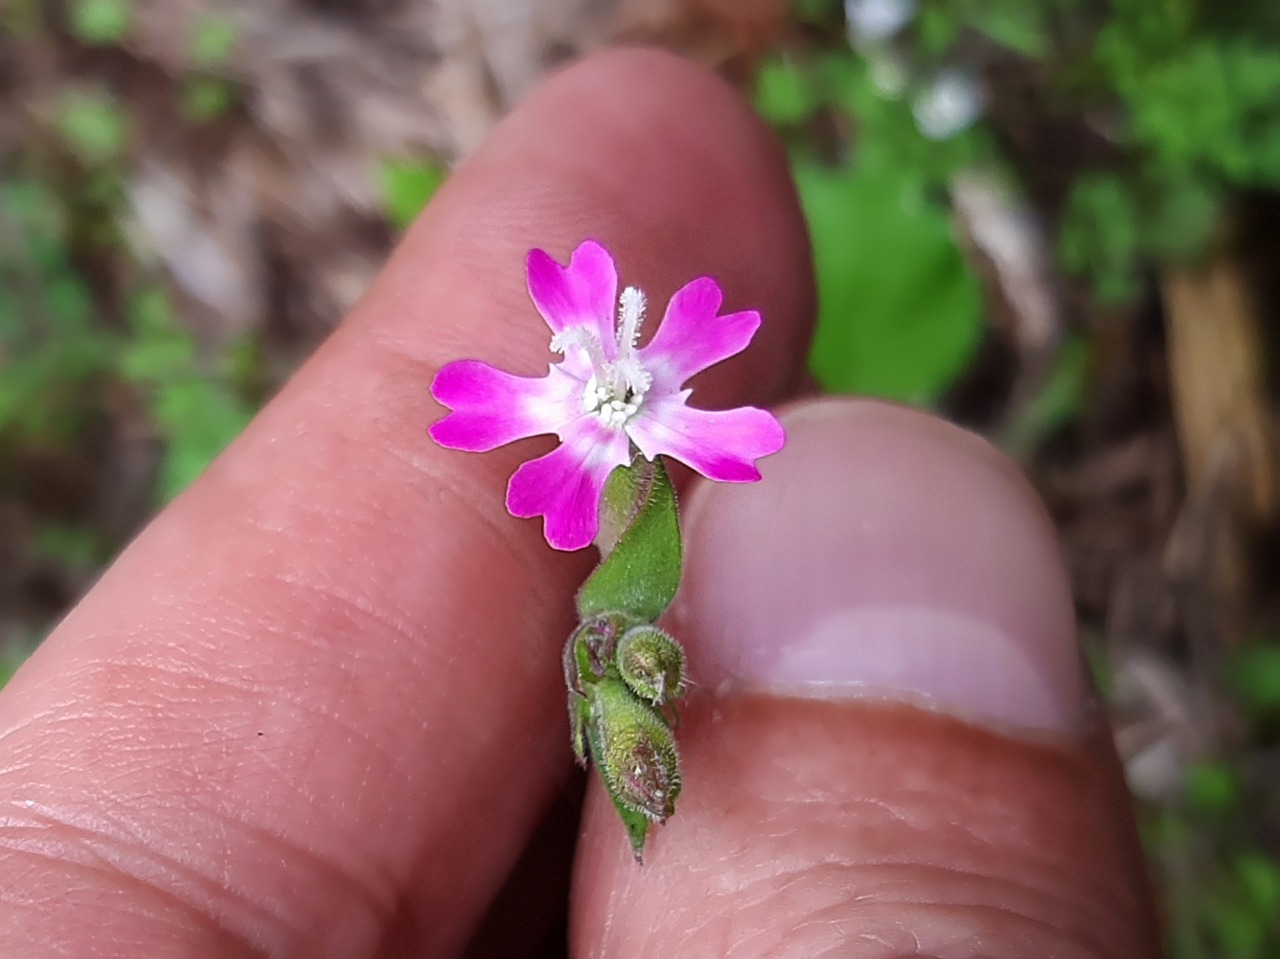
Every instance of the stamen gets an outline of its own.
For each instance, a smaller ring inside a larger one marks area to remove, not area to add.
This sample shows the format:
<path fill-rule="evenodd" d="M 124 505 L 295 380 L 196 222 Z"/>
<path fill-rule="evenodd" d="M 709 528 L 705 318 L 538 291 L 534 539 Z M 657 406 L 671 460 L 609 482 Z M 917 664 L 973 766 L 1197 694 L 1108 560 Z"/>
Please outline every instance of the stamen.
<path fill-rule="evenodd" d="M 594 413 L 602 423 L 611 428 L 620 429 L 641 410 L 644 398 L 652 383 L 652 377 L 642 366 L 635 347 L 639 338 L 646 307 L 646 298 L 643 292 L 633 287 L 626 287 L 620 295 L 617 331 L 617 358 L 611 361 L 606 354 L 603 342 L 595 333 L 582 325 L 564 329 L 554 335 L 551 342 L 552 351 L 563 353 L 571 347 L 583 350 L 591 363 L 594 374 L 584 386 L 582 408 L 585 413 Z"/>

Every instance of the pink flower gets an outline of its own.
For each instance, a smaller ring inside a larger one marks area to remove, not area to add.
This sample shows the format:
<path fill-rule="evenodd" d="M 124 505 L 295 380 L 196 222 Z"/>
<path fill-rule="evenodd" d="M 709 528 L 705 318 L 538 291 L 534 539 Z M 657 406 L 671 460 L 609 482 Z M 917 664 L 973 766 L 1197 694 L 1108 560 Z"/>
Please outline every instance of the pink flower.
<path fill-rule="evenodd" d="M 545 516 L 545 538 L 555 549 L 574 550 L 590 545 L 598 533 L 601 494 L 611 470 L 631 462 L 634 448 L 650 460 L 665 453 L 715 481 L 750 482 L 761 478 L 754 461 L 783 447 L 783 428 L 769 412 L 749 407 L 720 412 L 689 408 L 684 383 L 695 374 L 745 349 L 761 323 L 755 310 L 718 316 L 723 294 L 709 276 L 693 280 L 676 292 L 657 331 L 647 346 L 637 347 L 647 299 L 639 289 L 626 287 L 619 298 L 617 272 L 611 255 L 598 243 L 586 240 L 574 251 L 566 268 L 538 249 L 527 257 L 528 288 L 534 304 L 552 331 L 551 349 L 564 357 L 542 379 L 515 376 L 473 359 L 444 365 L 431 386 L 432 395 L 452 412 L 430 427 L 430 435 L 440 445 L 459 450 L 486 451 L 521 438 L 554 433 L 562 442 L 553 452 L 523 464 L 510 479 L 506 508 L 516 517 Z"/>

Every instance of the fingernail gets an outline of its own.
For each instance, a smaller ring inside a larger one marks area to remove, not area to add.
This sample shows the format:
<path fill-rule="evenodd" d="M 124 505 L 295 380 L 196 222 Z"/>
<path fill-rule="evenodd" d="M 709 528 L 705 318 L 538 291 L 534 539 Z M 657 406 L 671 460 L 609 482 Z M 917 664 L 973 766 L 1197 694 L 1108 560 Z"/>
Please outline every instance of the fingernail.
<path fill-rule="evenodd" d="M 784 451 L 762 462 L 763 481 L 748 485 L 702 484 L 691 495 L 686 515 L 688 565 L 673 616 L 689 648 L 691 679 L 714 689 L 729 680 L 809 695 L 894 697 L 967 717 L 1041 730 L 1072 730 L 1080 720 L 1087 689 L 1076 645 L 1071 595 L 1052 526 L 1033 492 L 1012 464 L 980 438 L 926 414 L 889 404 L 828 398 L 798 406 L 782 417 L 789 437 Z"/>

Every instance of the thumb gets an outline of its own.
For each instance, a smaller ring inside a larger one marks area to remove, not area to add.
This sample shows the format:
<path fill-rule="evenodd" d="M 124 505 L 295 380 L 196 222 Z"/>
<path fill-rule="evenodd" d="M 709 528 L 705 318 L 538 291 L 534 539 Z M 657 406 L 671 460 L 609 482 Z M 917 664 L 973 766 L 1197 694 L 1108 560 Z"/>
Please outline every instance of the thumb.
<path fill-rule="evenodd" d="M 676 612 L 677 632 L 690 648 L 692 678 L 703 690 L 690 701 L 681 732 L 686 786 L 676 816 L 653 835 L 643 868 L 633 864 L 622 830 L 598 790 L 590 800 L 579 853 L 573 932 L 577 955 L 713 955 L 789 957 L 1155 957 L 1159 946 L 1128 794 L 1077 651 L 1070 594 L 1049 521 L 1017 470 L 980 439 L 923 414 L 877 403 L 825 399 L 797 407 L 787 417 L 788 447 L 763 465 L 764 482 L 750 487 L 703 486 L 690 498 L 686 578 Z"/>

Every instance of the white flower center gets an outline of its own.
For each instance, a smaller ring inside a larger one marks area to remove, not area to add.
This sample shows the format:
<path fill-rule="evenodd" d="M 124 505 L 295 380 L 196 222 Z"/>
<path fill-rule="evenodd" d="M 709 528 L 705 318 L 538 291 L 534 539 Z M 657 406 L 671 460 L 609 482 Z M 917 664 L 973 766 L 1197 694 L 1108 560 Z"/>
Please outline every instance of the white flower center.
<path fill-rule="evenodd" d="M 616 359 L 609 360 L 602 343 L 596 333 L 584 327 L 575 327 L 563 330 L 552 338 L 551 349 L 562 354 L 570 345 L 582 349 L 592 365 L 592 375 L 586 383 L 582 399 L 583 412 L 596 414 L 603 424 L 620 430 L 641 408 L 653 378 L 640 364 L 636 348 L 646 308 L 646 297 L 638 288 L 626 287 L 620 297 L 616 336 Z"/>

